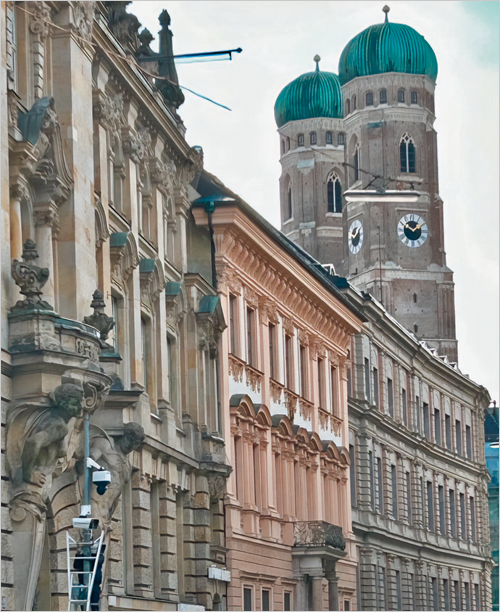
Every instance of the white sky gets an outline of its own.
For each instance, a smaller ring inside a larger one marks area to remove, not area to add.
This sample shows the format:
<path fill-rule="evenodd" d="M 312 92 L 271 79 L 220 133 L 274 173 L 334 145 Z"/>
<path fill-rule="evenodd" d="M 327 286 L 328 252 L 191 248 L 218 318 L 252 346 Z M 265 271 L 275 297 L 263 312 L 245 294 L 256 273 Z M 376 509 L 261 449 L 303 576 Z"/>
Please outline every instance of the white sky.
<path fill-rule="evenodd" d="M 185 92 L 186 100 L 179 111 L 187 128 L 188 143 L 203 146 L 205 167 L 279 228 L 279 143 L 274 120 L 274 102 L 282 88 L 299 75 L 314 69 L 313 57 L 317 52 L 322 58 L 321 69 L 337 73 L 340 53 L 350 39 L 368 26 L 383 21 L 382 1 L 198 1 L 190 0 L 162 2 L 140 0 L 128 7 L 155 36 L 159 30 L 158 15 L 165 6 L 171 15 L 175 54 L 242 48 L 232 61 L 178 65 L 179 83 L 231 108 L 230 112 Z M 436 53 L 439 69 L 436 94 L 436 104 L 440 181 L 440 194 L 444 201 L 445 241 L 448 265 L 454 270 L 459 364 L 462 371 L 488 388 L 493 399 L 499 400 L 499 316 L 498 311 L 499 289 L 498 251 L 499 233 L 499 147 L 498 2 L 417 1 L 413 2 L 391 0 L 389 20 L 412 26 L 427 39 Z"/>

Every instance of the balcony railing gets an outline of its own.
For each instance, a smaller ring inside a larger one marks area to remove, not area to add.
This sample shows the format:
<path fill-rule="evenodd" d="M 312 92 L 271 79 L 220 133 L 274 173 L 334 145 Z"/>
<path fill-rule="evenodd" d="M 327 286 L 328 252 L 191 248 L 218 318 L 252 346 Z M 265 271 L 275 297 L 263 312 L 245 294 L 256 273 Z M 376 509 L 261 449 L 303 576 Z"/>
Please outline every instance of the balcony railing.
<path fill-rule="evenodd" d="M 344 551 L 345 549 L 345 542 L 341 526 L 334 525 L 324 521 L 301 521 L 294 524 L 294 532 L 295 546 L 318 547 L 329 546 Z"/>

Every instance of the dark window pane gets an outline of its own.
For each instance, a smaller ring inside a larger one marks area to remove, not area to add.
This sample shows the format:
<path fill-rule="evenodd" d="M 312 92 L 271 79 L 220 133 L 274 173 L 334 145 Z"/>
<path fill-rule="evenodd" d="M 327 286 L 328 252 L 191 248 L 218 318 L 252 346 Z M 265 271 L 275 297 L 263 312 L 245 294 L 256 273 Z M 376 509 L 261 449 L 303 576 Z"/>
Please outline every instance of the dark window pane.
<path fill-rule="evenodd" d="M 335 199 L 335 212 L 339 213 L 342 212 L 342 190 L 340 180 L 337 179 L 335 182 L 335 193 L 334 191 Z"/>
<path fill-rule="evenodd" d="M 303 134 L 299 134 L 298 137 L 298 146 L 304 146 L 304 136 Z"/>
<path fill-rule="evenodd" d="M 343 133 L 339 133 L 338 136 L 338 145 L 344 145 L 345 143 L 345 135 Z"/>
<path fill-rule="evenodd" d="M 408 144 L 408 172 L 411 173 L 415 173 L 416 171 L 415 158 L 415 148 L 414 143 L 410 141 Z"/>
<path fill-rule="evenodd" d="M 386 104 L 387 102 L 387 91 L 386 89 L 382 89 L 380 92 L 380 104 Z"/>
<path fill-rule="evenodd" d="M 392 379 L 388 378 L 387 381 L 387 389 L 388 407 L 389 415 L 394 418 L 394 413 L 393 392 L 393 383 Z"/>
<path fill-rule="evenodd" d="M 325 140 L 326 144 L 332 144 L 333 140 L 332 139 L 332 132 L 326 132 L 326 135 Z"/>
<path fill-rule="evenodd" d="M 413 104 L 417 104 L 417 92 L 413 91 L 411 93 L 411 103 Z"/>
<path fill-rule="evenodd" d="M 373 94 L 372 92 L 368 92 L 366 95 L 366 106 L 372 106 L 373 104 Z"/>
<path fill-rule="evenodd" d="M 399 90 L 398 93 L 398 102 L 400 103 L 404 103 L 405 101 L 405 91 L 403 90 Z"/>
<path fill-rule="evenodd" d="M 435 530 L 434 521 L 434 511 L 433 488 L 433 484 L 430 480 L 427 483 L 427 502 L 428 524 L 428 528 L 431 532 Z"/>
<path fill-rule="evenodd" d="M 263 589 L 262 592 L 262 610 L 265 611 L 269 611 L 270 609 L 270 594 L 269 590 Z"/>
<path fill-rule="evenodd" d="M 365 387 L 365 395 L 367 400 L 370 401 L 370 372 L 369 361 L 366 357 L 364 360 Z"/>
<path fill-rule="evenodd" d="M 352 507 L 356 507 L 356 478 L 355 455 L 355 449 L 353 445 L 349 445 L 350 469 L 350 483 L 351 503 Z"/>
<path fill-rule="evenodd" d="M 334 212 L 334 185 L 332 180 L 328 180 L 327 187 L 327 212 Z"/>
<path fill-rule="evenodd" d="M 284 610 L 285 612 L 289 612 L 291 609 L 291 593 L 289 592 L 285 592 L 284 595 Z"/>
<path fill-rule="evenodd" d="M 312 145 L 316 145 L 317 143 L 317 136 L 316 132 L 311 132 L 310 135 L 310 144 Z"/>
<path fill-rule="evenodd" d="M 252 590 L 249 588 L 244 588 L 244 611 L 251 611 L 252 609 Z"/>

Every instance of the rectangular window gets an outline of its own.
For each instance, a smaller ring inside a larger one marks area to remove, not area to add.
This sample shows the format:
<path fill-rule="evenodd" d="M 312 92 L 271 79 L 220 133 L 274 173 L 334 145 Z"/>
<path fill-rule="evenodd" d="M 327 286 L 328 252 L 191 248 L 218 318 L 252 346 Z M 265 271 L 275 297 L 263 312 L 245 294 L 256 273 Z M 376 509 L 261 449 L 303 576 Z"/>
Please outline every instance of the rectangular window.
<path fill-rule="evenodd" d="M 452 537 L 456 537 L 457 533 L 456 532 L 456 519 L 455 496 L 455 491 L 450 489 L 449 493 L 449 497 L 450 519 L 450 529 Z"/>
<path fill-rule="evenodd" d="M 392 513 L 395 519 L 399 518 L 398 517 L 398 502 L 397 479 L 397 469 L 395 465 L 391 465 L 391 472 L 392 494 Z"/>
<path fill-rule="evenodd" d="M 398 103 L 404 103 L 405 101 L 405 91 L 403 90 L 399 90 L 398 93 Z"/>
<path fill-rule="evenodd" d="M 350 484 L 351 504 L 354 509 L 356 506 L 356 480 L 355 457 L 355 449 L 354 445 L 349 445 L 350 469 Z"/>
<path fill-rule="evenodd" d="M 245 586 L 243 596 L 244 594 L 244 611 L 251 611 L 253 610 L 252 603 L 252 589 Z"/>
<path fill-rule="evenodd" d="M 440 414 L 440 410 L 436 409 L 435 409 L 434 413 L 435 437 L 435 442 L 437 445 L 441 445 L 441 427 Z"/>
<path fill-rule="evenodd" d="M 275 342 L 276 326 L 272 324 L 269 324 L 269 328 L 268 332 L 269 334 L 269 352 L 270 374 L 270 378 L 277 380 L 276 364 L 276 360 L 275 351 L 276 351 Z"/>
<path fill-rule="evenodd" d="M 293 385 L 293 354 L 292 339 L 289 335 L 285 335 L 285 385 L 288 389 L 292 389 Z"/>
<path fill-rule="evenodd" d="M 111 300 L 112 312 L 112 316 L 114 321 L 113 334 L 113 347 L 115 353 L 119 353 L 119 329 L 120 325 L 119 312 L 119 302 L 118 297 L 112 296 Z"/>
<path fill-rule="evenodd" d="M 373 370 L 373 387 L 374 403 L 378 408 L 379 404 L 379 386 L 378 369 L 374 367 Z"/>
<path fill-rule="evenodd" d="M 407 426 L 408 424 L 408 415 L 407 398 L 407 394 L 406 389 L 402 389 L 402 416 L 404 425 Z"/>
<path fill-rule="evenodd" d="M 470 584 L 467 582 L 464 583 L 465 597 L 465 610 L 471 610 L 471 606 L 470 589 Z"/>
<path fill-rule="evenodd" d="M 375 489 L 374 473 L 373 456 L 373 452 L 370 450 L 368 454 L 369 464 L 369 475 L 370 497 L 370 504 L 373 512 L 375 509 L 375 494 L 374 487 Z"/>
<path fill-rule="evenodd" d="M 350 611 L 350 600 L 344 600 L 344 612 L 346 612 Z"/>
<path fill-rule="evenodd" d="M 417 104 L 417 93 L 416 91 L 412 91 L 411 94 L 411 104 Z"/>
<path fill-rule="evenodd" d="M 255 311 L 252 309 L 247 307 L 246 314 L 247 312 L 247 363 L 252 366 L 254 365 L 255 352 L 254 349 L 255 336 L 254 323 L 254 317 Z"/>
<path fill-rule="evenodd" d="M 434 517 L 434 507 L 433 488 L 433 484 L 431 481 L 427 481 L 427 504 L 428 524 L 428 528 L 431 532 L 435 530 Z"/>
<path fill-rule="evenodd" d="M 373 102 L 374 102 L 373 98 L 373 94 L 372 92 L 368 92 L 366 95 L 366 106 L 373 106 Z"/>
<path fill-rule="evenodd" d="M 393 390 L 393 382 L 391 378 L 387 378 L 387 391 L 388 407 L 389 415 L 394 418 L 394 411 Z"/>
<path fill-rule="evenodd" d="M 303 134 L 299 134 L 298 137 L 298 147 L 304 146 L 304 136 Z"/>
<path fill-rule="evenodd" d="M 365 386 L 365 396 L 368 401 L 370 401 L 370 372 L 369 361 L 366 357 L 364 360 L 364 364 Z"/>
<path fill-rule="evenodd" d="M 344 133 L 339 133 L 338 136 L 338 145 L 344 145 L 345 143 L 345 137 Z"/>
<path fill-rule="evenodd" d="M 352 377 L 351 368 L 347 366 L 346 370 L 347 380 L 347 393 L 348 397 L 352 397 Z"/>
<path fill-rule="evenodd" d="M 172 342 L 171 338 L 167 334 L 167 398 L 169 402 L 172 402 L 172 398 L 173 396 L 172 392 L 173 376 L 173 367 Z"/>
<path fill-rule="evenodd" d="M 438 599 L 438 582 L 436 577 L 432 577 L 431 580 L 432 598 L 433 606 L 433 610 L 439 610 Z"/>
<path fill-rule="evenodd" d="M 284 596 L 284 611 L 287 612 L 291 611 L 291 594 L 292 593 L 285 591 Z"/>
<path fill-rule="evenodd" d="M 446 526 L 445 503 L 444 488 L 441 484 L 438 487 L 439 517 L 439 527 L 441 535 L 446 535 Z"/>
<path fill-rule="evenodd" d="M 237 297 L 231 293 L 229 296 L 229 323 L 230 341 L 230 345 L 229 349 L 231 354 L 237 354 L 237 348 L 238 344 L 237 339 Z"/>
<path fill-rule="evenodd" d="M 468 425 L 466 425 L 466 455 L 468 459 L 472 459 L 472 444 L 471 431 L 471 427 Z"/>
<path fill-rule="evenodd" d="M 466 510 L 465 497 L 464 493 L 459 493 L 460 512 L 461 516 L 460 517 L 460 536 L 463 540 L 467 540 L 466 533 Z"/>
<path fill-rule="evenodd" d="M 402 599 L 401 580 L 401 576 L 400 571 L 396 570 L 395 572 L 396 582 L 396 588 L 397 610 L 402 610 Z"/>
<path fill-rule="evenodd" d="M 331 398 L 331 413 L 338 417 L 338 405 L 337 394 L 338 390 L 337 381 L 337 371 L 336 367 L 332 366 L 330 368 L 330 376 Z"/>
<path fill-rule="evenodd" d="M 380 457 L 377 457 L 377 478 L 378 500 L 378 510 L 380 514 L 383 514 L 383 490 L 382 467 L 382 461 Z"/>
<path fill-rule="evenodd" d="M 143 380 L 144 389 L 148 392 L 148 383 L 147 385 L 148 377 L 148 352 L 147 329 L 147 323 L 145 319 L 141 317 L 141 352 Z"/>
<path fill-rule="evenodd" d="M 380 104 L 386 104 L 387 102 L 387 91 L 386 89 L 382 89 L 380 92 Z"/>
<path fill-rule="evenodd" d="M 452 609 L 450 607 L 450 600 L 449 583 L 448 579 L 443 579 L 443 584 L 444 604 L 444 610 L 448 611 L 448 610 Z"/>
<path fill-rule="evenodd" d="M 333 141 L 332 136 L 332 132 L 328 131 L 327 130 L 325 137 L 325 141 L 327 145 L 329 144 L 331 145 Z"/>
<path fill-rule="evenodd" d="M 455 609 L 458 610 L 462 610 L 461 595 L 460 590 L 460 586 L 458 581 L 454 581 L 453 583 L 455 600 Z"/>
<path fill-rule="evenodd" d="M 324 408 L 324 371 L 323 373 L 324 365 L 324 360 L 319 358 L 318 358 L 317 362 L 318 374 L 318 404 L 320 408 Z"/>
<path fill-rule="evenodd" d="M 456 452 L 460 455 L 462 455 L 462 439 L 461 422 L 460 420 L 456 420 L 455 424 L 456 434 Z"/>
<path fill-rule="evenodd" d="M 452 443 L 451 422 L 451 416 L 447 414 L 445 414 L 445 429 L 446 445 L 447 449 L 451 450 L 452 448 Z"/>
<path fill-rule="evenodd" d="M 308 369 L 307 354 L 307 350 L 305 346 L 300 345 L 299 351 L 300 363 L 300 395 L 305 398 L 309 397 L 308 396 L 308 387 L 307 383 L 308 379 Z"/>
<path fill-rule="evenodd" d="M 310 145 L 316 145 L 317 143 L 317 136 L 316 132 L 311 132 L 310 135 Z"/>
<path fill-rule="evenodd" d="M 412 509 L 411 482 L 411 475 L 409 471 L 407 471 L 406 474 L 406 493 L 407 511 L 407 515 L 408 523 L 411 524 L 412 522 Z"/>
<path fill-rule="evenodd" d="M 425 401 L 423 404 L 423 413 L 424 435 L 427 440 L 431 439 L 430 438 L 430 426 L 429 411 L 429 407 L 428 405 Z"/>
<path fill-rule="evenodd" d="M 270 591 L 266 589 L 262 589 L 262 611 L 268 611 L 271 609 L 270 606 Z"/>
<path fill-rule="evenodd" d="M 481 610 L 480 599 L 480 591 L 479 584 L 475 583 L 474 586 L 475 606 L 476 610 Z"/>
<path fill-rule="evenodd" d="M 471 522 L 470 529 L 471 529 L 470 538 L 472 542 L 475 542 L 476 538 L 476 529 L 475 506 L 475 498 L 472 496 L 469 497 L 470 517 Z"/>

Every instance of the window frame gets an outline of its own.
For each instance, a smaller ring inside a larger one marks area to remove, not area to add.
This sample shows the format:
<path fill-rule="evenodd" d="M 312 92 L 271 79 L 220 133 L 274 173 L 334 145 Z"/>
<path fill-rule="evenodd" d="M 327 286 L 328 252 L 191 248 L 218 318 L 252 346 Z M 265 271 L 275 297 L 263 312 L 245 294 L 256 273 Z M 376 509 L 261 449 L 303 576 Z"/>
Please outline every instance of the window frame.
<path fill-rule="evenodd" d="M 335 173 L 331 173 L 327 179 L 327 213 L 334 214 L 338 213 L 342 213 L 343 204 L 342 199 L 342 188 L 339 176 Z"/>
<path fill-rule="evenodd" d="M 369 106 L 374 106 L 374 96 L 373 92 L 366 92 L 366 96 L 365 98 L 367 108 Z"/>
<path fill-rule="evenodd" d="M 380 90 L 379 95 L 379 104 L 387 104 L 387 89 L 384 88 Z"/>
<path fill-rule="evenodd" d="M 411 91 L 411 95 L 410 93 L 411 99 L 411 104 L 418 104 L 418 95 L 417 91 Z"/>
<path fill-rule="evenodd" d="M 303 147 L 305 141 L 304 134 L 300 133 L 297 137 L 297 147 Z"/>
<path fill-rule="evenodd" d="M 403 89 L 399 89 L 397 95 L 398 104 L 401 103 L 405 103 L 405 90 Z"/>
<path fill-rule="evenodd" d="M 328 145 L 328 144 L 333 145 L 333 134 L 331 131 L 327 131 L 325 134 L 325 144 Z"/>

